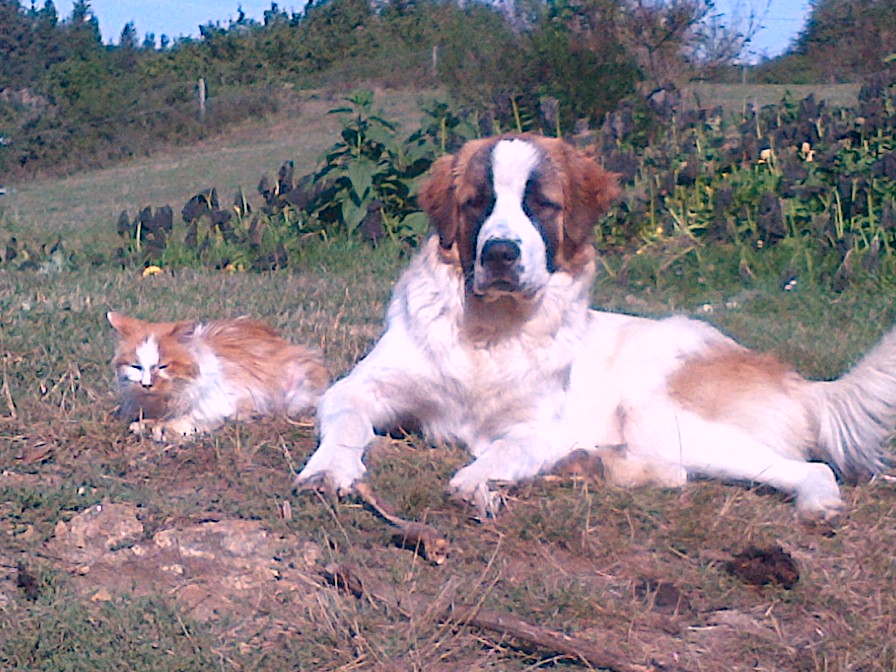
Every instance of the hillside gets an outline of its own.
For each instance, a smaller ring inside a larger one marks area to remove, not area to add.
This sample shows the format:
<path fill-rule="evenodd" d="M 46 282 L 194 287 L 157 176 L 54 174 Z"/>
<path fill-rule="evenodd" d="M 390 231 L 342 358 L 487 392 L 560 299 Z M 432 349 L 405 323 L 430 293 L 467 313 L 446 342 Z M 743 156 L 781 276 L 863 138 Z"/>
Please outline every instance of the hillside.
<path fill-rule="evenodd" d="M 339 120 L 326 112 L 342 103 L 340 93 L 311 93 L 298 94 L 286 108 L 261 119 L 246 121 L 211 139 L 183 146 L 168 146 L 148 157 L 138 158 L 104 169 L 83 171 L 70 176 L 15 181 L 7 184 L 8 194 L 0 202 L 0 210 L 7 215 L 6 223 L 12 233 L 48 240 L 76 230 L 80 241 L 87 244 L 107 242 L 120 212 L 125 209 L 133 215 L 146 206 L 172 205 L 177 212 L 194 194 L 215 186 L 228 204 L 240 189 L 257 204 L 261 200 L 255 189 L 263 175 L 274 176 L 284 161 L 294 160 L 301 175 L 314 169 L 324 151 L 338 135 Z M 379 91 L 376 102 L 386 116 L 411 129 L 420 121 L 419 99 L 431 98 L 434 94 Z"/>

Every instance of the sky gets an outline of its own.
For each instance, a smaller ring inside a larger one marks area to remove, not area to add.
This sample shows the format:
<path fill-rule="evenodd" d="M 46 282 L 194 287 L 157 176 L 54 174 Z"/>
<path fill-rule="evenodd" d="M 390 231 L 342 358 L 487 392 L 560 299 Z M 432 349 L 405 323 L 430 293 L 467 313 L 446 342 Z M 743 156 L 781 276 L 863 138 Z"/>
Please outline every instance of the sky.
<path fill-rule="evenodd" d="M 804 28 L 811 11 L 811 4 L 809 0 L 715 0 L 716 12 L 723 14 L 726 20 L 731 20 L 740 25 L 742 31 L 746 27 L 751 13 L 756 17 L 758 29 L 748 48 L 750 60 L 754 61 L 761 57 L 773 57 L 783 52 Z"/>
<path fill-rule="evenodd" d="M 198 27 L 212 21 L 226 26 L 230 20 L 236 18 L 240 6 L 249 18 L 262 22 L 264 11 L 271 7 L 271 0 L 92 0 L 90 4 L 99 23 L 104 42 L 117 42 L 122 29 L 127 22 L 134 21 L 141 42 L 146 33 L 154 33 L 157 39 L 163 34 L 173 39 L 182 36 L 198 36 Z M 771 57 L 783 52 L 802 29 L 810 11 L 810 0 L 715 0 L 716 10 L 724 15 L 727 20 L 735 19 L 744 27 L 751 12 L 760 19 L 760 27 L 750 47 L 753 60 L 761 55 Z M 72 7 L 72 0 L 54 0 L 60 18 L 69 17 Z M 286 0 L 277 3 L 280 8 L 290 12 L 300 10 L 305 4 L 304 0 L 291 4 Z"/>

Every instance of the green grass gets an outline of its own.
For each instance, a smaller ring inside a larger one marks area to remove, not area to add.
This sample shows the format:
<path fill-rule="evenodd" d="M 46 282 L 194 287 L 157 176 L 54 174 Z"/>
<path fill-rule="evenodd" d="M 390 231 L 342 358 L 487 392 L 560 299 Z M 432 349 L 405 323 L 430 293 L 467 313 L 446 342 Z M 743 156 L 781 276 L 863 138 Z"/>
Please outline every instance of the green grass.
<path fill-rule="evenodd" d="M 494 523 L 474 524 L 442 494 L 449 474 L 467 459 L 461 450 L 433 450 L 420 441 L 383 441 L 370 459 L 374 486 L 401 514 L 427 520 L 450 536 L 453 552 L 447 564 L 435 569 L 390 543 L 391 531 L 353 501 L 335 502 L 290 494 L 290 474 L 315 446 L 311 428 L 274 421 L 226 427 L 189 447 L 167 450 L 130 438 L 111 412 L 116 404 L 107 363 L 114 343 L 102 316 L 112 308 L 163 319 L 251 313 L 275 323 L 293 338 L 322 347 L 337 373 L 345 371 L 377 338 L 390 284 L 403 261 L 395 248 L 370 249 L 338 242 L 320 245 L 304 267 L 289 273 L 257 274 L 185 271 L 146 278 L 125 271 L 79 272 L 52 276 L 5 272 L 0 296 L 2 381 L 9 393 L 0 399 L 0 468 L 12 475 L 0 490 L 0 530 L 6 540 L 0 563 L 11 568 L 22 558 L 43 577 L 41 598 L 32 604 L 15 587 L 15 570 L 0 578 L 0 593 L 8 598 L 5 617 L 19 626 L 0 635 L 0 655 L 10 669 L 114 669 L 109 650 L 121 648 L 125 632 L 137 638 L 121 660 L 125 669 L 363 669 L 528 670 L 547 654 L 462 627 L 445 628 L 418 615 L 408 618 L 325 587 L 310 569 L 302 591 L 281 594 L 283 617 L 270 624 L 272 641 L 248 638 L 227 619 L 197 622 L 173 594 L 150 602 L 124 594 L 97 605 L 90 600 L 98 588 L 46 552 L 58 524 L 101 502 L 137 502 L 150 532 L 212 520 L 255 520 L 288 539 L 291 550 L 312 544 L 325 562 L 349 562 L 401 591 L 460 600 L 482 598 L 486 606 L 602 642 L 637 661 L 681 659 L 693 670 L 746 659 L 780 669 L 849 669 L 855 659 L 871 670 L 891 670 L 895 657 L 887 645 L 896 579 L 891 560 L 896 492 L 887 480 L 845 489 L 850 515 L 834 535 L 797 524 L 792 505 L 773 493 L 717 483 L 694 483 L 682 490 L 609 491 L 596 482 L 542 482 L 511 491 L 506 512 Z M 746 343 L 783 352 L 809 375 L 834 375 L 871 344 L 896 317 L 890 298 L 857 287 L 837 296 L 781 292 L 776 286 L 762 287 L 741 307 L 704 314 L 700 306 L 719 301 L 716 289 L 667 286 L 637 292 L 606 279 L 595 290 L 596 303 L 657 316 L 680 310 L 706 316 Z M 781 544 L 800 561 L 803 578 L 795 590 L 749 588 L 726 574 L 715 557 L 753 544 Z M 673 619 L 653 611 L 632 588 L 643 579 L 672 581 L 694 609 Z M 760 639 L 709 623 L 719 610 L 732 611 L 758 628 Z M 258 629 L 266 617 L 257 612 L 241 624 Z M 282 501 L 292 504 L 289 521 L 277 515 Z"/>
<path fill-rule="evenodd" d="M 896 613 L 896 485 L 889 479 L 843 488 L 849 514 L 834 530 L 798 524 L 792 504 L 776 493 L 734 484 L 695 482 L 680 490 L 613 490 L 594 480 L 544 479 L 511 489 L 504 513 L 495 522 L 475 523 L 443 491 L 450 474 L 469 458 L 461 449 L 433 449 L 417 437 L 380 440 L 370 456 L 371 482 L 400 514 L 433 523 L 451 539 L 449 562 L 436 568 L 391 542 L 392 531 L 355 501 L 291 493 L 292 474 L 316 446 L 311 424 L 273 420 L 226 427 L 187 446 L 165 447 L 138 440 L 112 415 L 116 402 L 109 365 L 114 341 L 103 315 L 112 308 L 152 319 L 208 318 L 249 314 L 270 321 L 292 338 L 322 348 L 335 375 L 342 375 L 378 337 L 390 287 L 407 258 L 389 244 L 376 249 L 339 240 L 311 242 L 288 272 L 253 274 L 182 270 L 145 278 L 135 271 L 89 268 L 52 274 L 0 271 L 0 670 L 72 670 L 490 670 L 581 669 L 576 661 L 417 611 L 401 611 L 376 595 L 358 599 L 326 584 L 319 571 L 330 562 L 343 562 L 401 595 L 425 596 L 431 606 L 468 600 L 588 639 L 644 669 L 895 670 L 892 624 Z M 812 377 L 835 376 L 872 345 L 896 319 L 893 297 L 877 284 L 856 283 L 837 295 L 809 285 L 785 293 L 774 280 L 757 280 L 745 295 L 733 280 L 721 285 L 673 277 L 649 285 L 603 278 L 594 290 L 594 303 L 604 308 L 658 316 L 680 311 L 710 320 L 747 345 L 778 352 Z M 60 526 L 109 504 L 135 505 L 144 536 L 113 548 L 113 553 L 152 543 L 160 531 L 197 529 L 210 522 L 249 521 L 270 532 L 277 550 L 265 558 L 266 581 L 244 593 L 239 586 L 256 576 L 246 568 L 222 576 L 186 553 L 166 563 L 184 565 L 184 575 L 141 562 L 138 555 L 111 569 L 66 562 L 55 542 Z M 71 182 L 17 186 L 17 227 L 38 234 L 60 225 L 40 213 L 57 212 L 75 241 L 112 236 L 120 198 L 110 192 L 118 174 L 138 199 L 138 177 L 155 175 L 157 194 L 192 192 L 224 177 L 211 172 L 190 183 L 190 172 L 164 174 L 165 159 L 72 178 L 85 193 L 74 193 Z M 794 589 L 748 587 L 725 572 L 720 559 L 751 544 L 780 545 L 796 558 L 802 577 Z M 636 589 L 646 581 L 670 581 L 687 599 L 688 608 L 676 616 L 654 609 Z M 307 115 L 307 148 L 294 147 L 296 163 L 312 164 L 328 120 Z M 230 606 L 210 616 L 189 600 L 218 577 L 232 582 L 205 595 Z M 208 150 L 208 170 L 237 170 L 235 156 Z M 17 584 L 19 562 L 35 577 L 39 593 L 33 600 Z M 81 199 L 75 212 L 64 207 L 66 198 Z M 275 145 L 260 142 L 259 154 Z"/>
<path fill-rule="evenodd" d="M 858 93 L 860 88 L 860 84 L 802 85 L 767 84 L 759 85 L 747 83 L 735 84 L 702 83 L 689 86 L 683 91 L 683 101 L 686 107 L 712 109 L 720 105 L 729 113 L 741 113 L 752 106 L 756 109 L 779 102 L 785 98 L 798 101 L 813 93 L 818 100 L 824 100 L 831 107 L 852 107 L 856 105 Z"/>

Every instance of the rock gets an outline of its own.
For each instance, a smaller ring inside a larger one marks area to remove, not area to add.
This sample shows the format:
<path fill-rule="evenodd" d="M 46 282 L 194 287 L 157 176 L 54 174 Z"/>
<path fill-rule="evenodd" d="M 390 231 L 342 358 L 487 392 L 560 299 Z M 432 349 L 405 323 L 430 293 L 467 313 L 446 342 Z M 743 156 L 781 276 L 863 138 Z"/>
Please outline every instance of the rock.
<path fill-rule="evenodd" d="M 301 609 L 301 597 L 312 594 L 319 581 L 314 568 L 324 553 L 315 543 L 271 532 L 258 521 L 237 519 L 204 522 L 160 530 L 148 539 L 138 517 L 139 508 L 132 504 L 105 503 L 88 509 L 67 522 L 58 522 L 52 543 L 55 553 L 65 564 L 82 591 L 93 601 L 110 601 L 117 595 L 170 595 L 191 618 L 202 621 L 229 619 L 250 623 L 253 618 L 284 611 L 285 596 L 295 596 L 295 607 Z"/>

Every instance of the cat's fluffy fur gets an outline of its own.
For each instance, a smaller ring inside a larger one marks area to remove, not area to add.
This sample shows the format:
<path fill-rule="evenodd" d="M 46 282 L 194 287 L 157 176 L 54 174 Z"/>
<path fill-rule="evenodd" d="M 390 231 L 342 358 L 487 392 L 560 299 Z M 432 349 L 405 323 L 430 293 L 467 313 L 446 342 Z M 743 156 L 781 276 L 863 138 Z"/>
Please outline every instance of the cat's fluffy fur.
<path fill-rule="evenodd" d="M 291 343 L 283 338 L 269 325 L 246 317 L 212 322 L 149 322 L 111 311 L 106 317 L 120 336 L 112 364 L 121 395 L 120 414 L 132 422 L 131 431 L 139 434 L 148 433 L 158 441 L 175 440 L 213 429 L 229 418 L 247 419 L 256 416 L 278 414 L 297 416 L 313 408 L 328 383 L 328 373 L 319 355 L 305 347 Z"/>

